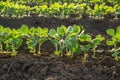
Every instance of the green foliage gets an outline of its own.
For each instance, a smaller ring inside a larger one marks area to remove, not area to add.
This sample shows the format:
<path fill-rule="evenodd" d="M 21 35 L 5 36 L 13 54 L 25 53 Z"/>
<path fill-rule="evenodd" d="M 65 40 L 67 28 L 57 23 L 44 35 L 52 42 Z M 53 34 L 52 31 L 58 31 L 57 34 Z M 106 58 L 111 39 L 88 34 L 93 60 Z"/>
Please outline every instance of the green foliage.
<path fill-rule="evenodd" d="M 116 30 L 112 29 L 108 29 L 106 30 L 107 34 L 111 36 L 111 40 L 107 40 L 106 43 L 108 46 L 114 46 L 114 48 L 112 50 L 113 54 L 111 55 L 114 57 L 118 57 L 120 53 L 120 48 L 116 45 L 120 43 L 120 26 L 118 26 Z"/>
<path fill-rule="evenodd" d="M 39 27 L 37 28 L 31 27 L 33 28 L 30 28 L 29 32 L 28 30 L 29 36 L 27 39 L 27 43 L 28 47 L 32 53 L 34 53 L 35 56 L 36 54 L 36 47 L 38 44 L 39 49 L 38 47 L 38 51 L 37 54 L 40 55 L 41 55 L 41 46 L 46 40 L 47 42 L 48 36 L 48 29 L 47 28 L 43 28 L 43 29 Z"/>
<path fill-rule="evenodd" d="M 24 2 L 22 3 L 21 1 L 21 4 L 19 3 L 20 1 L 15 2 L 11 1 L 7 1 L 5 2 L 1 1 L 0 4 L 0 16 L 5 17 L 22 17 L 35 15 L 36 16 L 55 17 L 64 18 L 68 18 L 72 16 L 73 15 L 75 15 L 77 17 L 82 18 L 83 15 L 87 14 L 91 17 L 97 19 L 102 19 L 107 15 L 109 14 L 115 16 L 115 20 L 116 18 L 117 20 L 120 13 L 120 6 L 118 4 L 119 1 L 114 1 L 114 2 L 109 1 L 109 2 L 107 1 L 95 0 L 88 0 L 80 1 L 82 0 L 77 0 L 77 2 L 74 2 L 74 0 L 64 1 L 64 4 L 63 1 L 58 2 L 59 0 L 58 1 L 52 0 L 54 1 L 50 1 L 48 0 L 49 3 L 48 4 L 46 3 L 41 3 L 41 1 L 39 1 L 35 2 L 34 0 L 30 1 L 32 0 L 29 1 L 24 1 L 27 2 L 32 2 L 32 1 L 38 4 L 39 5 L 32 6 L 32 7 L 27 5 L 26 6 Z M 113 4 L 115 5 L 107 5 L 111 2 L 111 4 L 115 3 Z M 92 4 L 93 7 L 89 6 Z M 45 2 L 47 1 L 42 1 Z M 75 3 L 70 3 L 73 2 Z M 103 5 L 102 3 L 103 1 Z M 104 3 L 108 3 L 106 4 Z"/>
<path fill-rule="evenodd" d="M 66 54 L 65 55 L 70 58 L 74 57 L 73 56 L 73 52 L 74 53 L 77 51 L 79 50 L 77 50 L 79 45 L 78 40 L 79 35 L 81 32 L 81 27 L 76 25 L 72 26 L 69 26 L 67 29 L 66 27 L 62 25 L 62 26 L 57 28 L 57 30 L 53 29 L 52 28 L 49 32 L 49 34 L 51 38 L 50 37 L 51 42 L 55 45 L 56 48 L 55 55 L 59 56 L 63 56 L 63 50 L 67 51 L 66 52 Z"/>
<path fill-rule="evenodd" d="M 17 51 L 20 47 L 22 44 L 24 39 L 26 39 L 26 43 L 30 51 L 31 52 L 35 55 L 41 55 L 41 48 L 42 44 L 48 40 L 50 40 L 52 44 L 56 45 L 55 46 L 55 50 L 54 54 L 57 56 L 66 56 L 70 59 L 73 58 L 74 53 L 79 54 L 83 52 L 84 53 L 84 57 L 83 60 L 86 61 L 88 54 L 91 50 L 93 53 L 94 58 L 96 56 L 96 52 L 99 53 L 99 47 L 105 39 L 101 34 L 99 34 L 94 37 L 86 33 L 84 33 L 84 30 L 82 26 L 81 27 L 76 25 L 65 27 L 67 26 L 61 25 L 63 26 L 56 28 L 58 29 L 52 29 L 48 30 L 48 28 L 44 28 L 38 27 L 39 28 L 31 27 L 29 30 L 28 26 L 24 25 L 22 25 L 21 28 L 17 29 L 4 28 L 3 26 L 0 26 L 0 54 L 6 53 L 9 54 L 9 52 L 11 56 L 16 56 L 18 52 Z M 106 40 L 106 45 L 110 46 L 114 46 L 115 47 L 111 50 L 109 51 L 113 52 L 112 56 L 117 60 L 119 60 L 120 51 L 120 47 L 118 46 L 120 42 L 120 26 L 118 26 L 116 30 L 112 29 L 107 29 L 106 32 L 111 38 Z M 5 49 L 3 49 L 3 44 L 5 45 Z M 38 45 L 38 49 L 37 47 Z"/>
<path fill-rule="evenodd" d="M 17 31 L 17 30 L 13 29 L 9 32 L 8 31 L 8 35 L 6 40 L 5 41 L 6 46 L 5 47 L 7 51 L 13 51 L 11 52 L 12 54 L 10 55 L 14 56 L 18 53 L 17 52 L 16 50 L 21 46 L 23 41 L 22 38 L 21 34 Z"/>
<path fill-rule="evenodd" d="M 86 34 L 82 34 L 79 39 L 81 42 L 86 42 L 88 47 L 85 47 L 87 49 L 83 51 L 88 51 L 90 51 L 88 50 L 92 48 L 94 55 L 93 53 L 94 58 L 97 50 L 96 49 L 96 48 L 103 43 L 101 42 L 104 41 L 105 38 L 101 35 L 99 34 L 94 38 L 93 39 L 90 35 Z M 82 46 L 83 46 L 83 45 L 82 44 Z M 88 46 L 88 45 L 89 45 L 90 46 Z M 85 53 L 86 53 L 87 52 L 85 52 Z"/>

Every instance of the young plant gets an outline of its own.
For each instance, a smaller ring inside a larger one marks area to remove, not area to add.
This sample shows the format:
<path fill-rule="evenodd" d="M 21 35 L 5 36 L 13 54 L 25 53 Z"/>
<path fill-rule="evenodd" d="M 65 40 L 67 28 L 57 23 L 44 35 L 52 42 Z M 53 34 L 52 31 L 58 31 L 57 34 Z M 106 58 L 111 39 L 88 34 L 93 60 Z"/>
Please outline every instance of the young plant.
<path fill-rule="evenodd" d="M 84 56 L 82 60 L 84 62 L 86 62 L 88 57 L 88 53 L 92 47 L 92 45 L 91 44 L 87 44 L 85 45 L 80 45 L 81 49 L 84 53 Z"/>
<path fill-rule="evenodd" d="M 3 28 L 4 27 L 0 26 L 0 55 L 3 51 L 3 44 L 2 46 L 4 34 L 3 33 Z"/>
<path fill-rule="evenodd" d="M 73 54 L 77 52 L 79 49 L 79 36 L 81 36 L 83 34 L 84 30 L 82 30 L 82 27 L 75 25 L 71 26 L 69 26 L 66 31 L 66 35 L 64 36 L 66 36 L 64 40 L 64 43 L 66 47 L 65 46 L 66 50 L 66 56 L 69 58 L 73 58 Z"/>
<path fill-rule="evenodd" d="M 102 44 L 102 43 L 105 39 L 102 35 L 98 34 L 91 42 L 93 49 L 92 48 L 93 52 L 93 57 L 96 57 L 96 52 L 99 52 L 99 50 L 96 50 L 97 47 Z M 101 51 L 102 51 L 102 50 L 101 49 Z"/>
<path fill-rule="evenodd" d="M 7 52 L 11 51 L 11 56 L 16 56 L 17 52 L 16 50 L 22 45 L 22 40 L 23 42 L 21 34 L 17 31 L 18 30 L 13 29 L 8 33 L 8 36 L 6 40 L 5 41 L 6 46 L 5 47 L 7 51 Z"/>
<path fill-rule="evenodd" d="M 31 29 L 30 27 L 29 33 L 29 37 L 27 39 L 27 45 L 30 50 L 30 52 L 32 52 L 35 56 L 36 54 L 36 49 L 37 43 L 39 47 L 38 50 L 37 54 L 40 55 L 41 55 L 41 46 L 48 38 L 48 28 L 43 28 L 43 29 L 39 27 L 37 28 L 32 27 Z"/>
<path fill-rule="evenodd" d="M 49 31 L 50 41 L 53 42 L 51 43 L 55 45 L 55 50 L 54 54 L 57 56 L 62 56 L 62 52 L 59 47 L 61 47 L 62 50 L 61 42 L 63 42 L 63 38 L 65 34 L 66 30 L 66 28 L 67 27 L 63 26 L 58 28 L 56 29 L 58 30 L 52 29 Z M 63 48 L 64 50 L 64 47 Z"/>
<path fill-rule="evenodd" d="M 75 5 L 73 9 L 74 14 L 79 15 L 79 18 L 82 18 L 82 16 L 85 12 L 86 3 L 85 5 L 85 3 L 79 4 L 79 3 Z"/>
<path fill-rule="evenodd" d="M 64 26 L 59 27 L 58 26 L 57 31 L 55 29 L 51 29 L 49 33 L 49 34 L 51 38 L 50 37 L 51 42 L 55 45 L 56 48 L 55 55 L 59 56 L 63 56 L 63 50 L 67 51 L 66 52 L 66 54 L 65 55 L 70 58 L 74 57 L 73 56 L 74 51 L 75 52 L 79 45 L 78 42 L 78 37 L 80 33 L 81 29 L 80 26 L 79 26 L 73 25 L 75 26 L 70 26 L 67 28 Z"/>
<path fill-rule="evenodd" d="M 120 43 L 120 26 L 118 26 L 116 30 L 116 31 L 113 29 L 107 29 L 106 31 L 109 36 L 111 36 L 111 40 L 107 40 L 106 43 L 108 46 L 114 46 L 112 50 L 110 51 L 113 52 L 112 56 L 116 58 L 118 58 L 120 53 L 120 47 L 116 46 Z"/>
<path fill-rule="evenodd" d="M 107 6 L 106 6 L 102 4 L 101 5 L 95 4 L 94 9 L 94 14 L 97 19 L 102 19 L 103 17 L 104 14 L 105 16 L 105 11 L 107 10 Z"/>
<path fill-rule="evenodd" d="M 91 36 L 87 34 L 83 34 L 82 36 L 81 34 L 80 41 L 83 42 L 88 42 L 86 43 L 91 44 L 93 52 L 93 57 L 97 56 L 96 55 L 97 50 L 95 49 L 100 45 L 101 45 L 102 42 L 105 38 L 99 34 L 98 34 L 93 40 Z"/>
<path fill-rule="evenodd" d="M 0 52 L 1 54 L 4 53 L 3 48 L 3 43 L 7 40 L 8 36 L 8 33 L 11 31 L 10 28 L 5 28 L 2 26 L 0 26 Z"/>
<path fill-rule="evenodd" d="M 38 46 L 39 46 L 37 54 L 41 55 L 41 46 L 44 42 L 48 40 L 48 28 L 43 28 L 43 29 L 39 27 L 38 26 L 36 35 L 38 38 Z"/>

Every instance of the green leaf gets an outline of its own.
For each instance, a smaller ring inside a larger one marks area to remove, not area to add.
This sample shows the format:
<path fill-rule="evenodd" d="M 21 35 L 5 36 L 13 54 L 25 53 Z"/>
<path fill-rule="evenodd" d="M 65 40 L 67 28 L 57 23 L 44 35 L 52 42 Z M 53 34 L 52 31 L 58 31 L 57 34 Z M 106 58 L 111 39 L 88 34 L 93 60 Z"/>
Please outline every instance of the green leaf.
<path fill-rule="evenodd" d="M 90 44 L 86 44 L 88 45 L 83 45 L 81 46 L 83 51 L 88 52 L 92 47 L 92 45 Z"/>
<path fill-rule="evenodd" d="M 116 30 L 116 34 L 120 34 L 120 26 L 118 26 Z"/>
<path fill-rule="evenodd" d="M 26 25 L 22 25 L 20 29 L 19 29 L 22 34 L 27 34 L 28 32 L 28 26 Z"/>
<path fill-rule="evenodd" d="M 115 37 L 120 40 L 120 25 L 118 28 L 117 26 L 116 32 L 116 36 Z"/>
<path fill-rule="evenodd" d="M 108 41 L 110 40 L 106 41 L 106 43 L 108 46 L 112 46 L 116 43 L 113 41 Z"/>
<path fill-rule="evenodd" d="M 79 33 L 81 29 L 80 26 L 73 25 L 72 32 L 75 33 Z"/>
<path fill-rule="evenodd" d="M 58 45 L 58 40 L 54 39 L 51 40 L 52 44 L 56 45 L 57 43 Z"/>
<path fill-rule="evenodd" d="M 76 54 L 80 54 L 82 51 L 82 49 L 80 48 L 76 48 L 75 51 Z"/>
<path fill-rule="evenodd" d="M 81 42 L 82 42 L 86 41 L 91 42 L 92 38 L 90 35 L 86 34 L 82 34 L 79 39 Z"/>
<path fill-rule="evenodd" d="M 106 31 L 108 35 L 113 36 L 115 35 L 115 30 L 113 29 L 107 29 Z"/>
<path fill-rule="evenodd" d="M 101 41 L 105 40 L 105 38 L 100 34 L 99 33 L 96 37 L 97 39 Z"/>
<path fill-rule="evenodd" d="M 50 37 L 55 37 L 55 36 L 57 33 L 55 29 L 50 29 L 49 33 Z"/>
<path fill-rule="evenodd" d="M 48 37 L 48 28 L 43 28 L 42 31 L 43 29 L 42 34 L 43 36 Z"/>
<path fill-rule="evenodd" d="M 69 26 L 67 29 L 67 34 L 69 34 L 72 30 L 72 26 Z"/>
<path fill-rule="evenodd" d="M 9 51 L 12 50 L 12 46 L 10 44 L 6 43 L 5 49 Z"/>
<path fill-rule="evenodd" d="M 29 38 L 27 41 L 27 46 L 30 47 L 28 48 L 33 50 L 37 44 L 38 43 L 38 39 L 40 38 L 36 37 L 32 37 L 34 38 Z"/>
<path fill-rule="evenodd" d="M 113 57 L 117 57 L 120 53 L 120 51 L 116 51 L 118 52 L 114 52 L 112 55 Z"/>
<path fill-rule="evenodd" d="M 37 30 L 37 36 L 41 36 L 42 35 L 42 31 L 43 31 L 41 27 L 38 27 Z"/>
<path fill-rule="evenodd" d="M 76 48 L 78 48 L 78 44 L 74 42 L 70 42 L 66 43 L 68 50 L 69 50 L 73 52 L 75 52 Z"/>
<path fill-rule="evenodd" d="M 76 36 L 71 36 L 73 37 L 69 37 L 69 40 L 67 37 L 67 41 L 68 40 L 71 42 L 76 42 L 78 40 Z"/>
<path fill-rule="evenodd" d="M 36 34 L 38 35 L 36 36 L 43 37 L 48 37 L 48 28 L 43 28 L 43 29 L 40 27 L 38 27 L 37 30 Z"/>
<path fill-rule="evenodd" d="M 36 34 L 37 30 L 36 28 L 32 27 L 31 27 L 28 32 L 30 35 L 34 36 Z"/>
<path fill-rule="evenodd" d="M 101 41 L 100 40 L 95 38 L 94 40 L 93 38 L 93 44 L 98 45 L 102 44 L 101 43 Z"/>
<path fill-rule="evenodd" d="M 41 43 L 45 42 L 47 39 L 48 38 L 42 37 L 38 39 L 38 42 Z"/>
<path fill-rule="evenodd" d="M 57 33 L 62 36 L 64 36 L 66 32 L 66 27 L 64 26 L 59 27 L 57 29 Z"/>

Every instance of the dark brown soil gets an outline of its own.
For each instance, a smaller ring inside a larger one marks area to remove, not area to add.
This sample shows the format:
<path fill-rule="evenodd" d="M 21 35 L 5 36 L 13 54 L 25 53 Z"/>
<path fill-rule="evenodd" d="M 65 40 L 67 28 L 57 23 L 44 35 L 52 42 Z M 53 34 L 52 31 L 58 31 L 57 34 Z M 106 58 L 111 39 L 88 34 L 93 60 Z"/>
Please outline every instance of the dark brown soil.
<path fill-rule="evenodd" d="M 116 62 L 109 56 L 99 56 L 99 58 L 98 59 L 94 59 L 90 57 L 88 57 L 87 62 L 83 63 L 81 61 L 81 57 L 77 55 L 78 56 L 75 55 L 73 59 L 68 61 L 66 58 L 58 58 L 54 56 L 53 55 L 54 48 L 53 45 L 48 42 L 46 42 L 42 47 L 42 53 L 43 55 L 39 57 L 35 57 L 29 54 L 29 50 L 26 49 L 26 45 L 25 44 L 21 45 L 24 46 L 19 49 L 19 53 L 20 52 L 16 57 L 12 58 L 0 58 L 0 80 L 120 80 L 120 62 Z M 73 19 L 75 18 L 69 19 L 65 19 L 51 18 L 39 17 L 41 18 L 35 17 L 27 17 L 19 19 L 17 18 L 0 18 L 0 25 L 13 28 L 18 28 L 23 24 L 25 24 L 29 26 L 30 27 L 34 26 L 35 27 L 41 26 L 41 27 L 56 28 L 59 26 L 63 25 L 70 26 L 68 25 L 73 25 L 75 24 L 84 26 L 86 28 L 86 32 L 92 33 L 95 34 L 102 33 L 100 34 L 106 35 L 105 30 L 109 28 L 115 28 L 120 25 L 120 20 L 110 20 L 112 19 L 97 20 L 88 18 L 82 19 Z"/>
<path fill-rule="evenodd" d="M 80 58 L 75 58 L 70 61 L 69 62 L 63 59 L 57 58 L 47 53 L 43 53 L 45 54 L 40 57 L 36 58 L 34 58 L 27 54 L 23 56 L 24 55 L 20 55 L 15 58 L 10 58 L 0 59 L 0 80 L 120 80 L 120 63 L 116 63 L 112 58 L 107 56 L 107 57 L 96 60 L 88 60 L 88 62 L 82 63 L 80 62 Z"/>

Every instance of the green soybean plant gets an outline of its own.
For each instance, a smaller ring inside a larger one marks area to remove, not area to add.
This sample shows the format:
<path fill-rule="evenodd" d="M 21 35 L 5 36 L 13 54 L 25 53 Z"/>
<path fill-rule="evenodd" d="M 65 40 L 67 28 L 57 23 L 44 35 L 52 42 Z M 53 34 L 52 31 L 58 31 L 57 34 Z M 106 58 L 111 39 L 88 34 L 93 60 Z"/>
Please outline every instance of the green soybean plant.
<path fill-rule="evenodd" d="M 100 45 L 102 44 L 102 42 L 105 38 L 102 35 L 99 34 L 95 38 L 93 38 L 89 35 L 88 34 L 83 34 L 83 35 L 81 35 L 80 39 L 79 39 L 81 42 L 87 42 L 88 44 L 91 44 L 91 45 L 89 45 L 90 48 L 92 48 L 92 51 L 93 51 L 93 57 L 95 57 L 96 56 L 96 53 L 98 50 L 95 49 Z M 91 46 L 93 46 L 91 47 Z"/>
<path fill-rule="evenodd" d="M 93 57 L 96 57 L 96 52 L 102 52 L 102 50 L 98 51 L 100 50 L 96 50 L 99 45 L 102 45 L 102 42 L 106 39 L 100 34 L 96 35 L 96 37 L 94 39 L 93 38 L 91 42 L 93 49 L 92 48 L 93 52 Z"/>
<path fill-rule="evenodd" d="M 46 40 L 47 42 L 48 36 L 48 28 L 43 28 L 43 29 L 39 27 L 37 28 L 32 27 L 31 29 L 30 27 L 29 33 L 29 37 L 27 39 L 27 43 L 26 41 L 28 48 L 30 49 L 30 53 L 31 51 L 34 55 L 41 55 L 41 46 Z M 36 53 L 36 49 L 37 43 L 39 47 L 38 50 L 37 54 Z"/>
<path fill-rule="evenodd" d="M 68 52 L 71 52 L 67 54 L 68 57 L 72 58 L 73 57 L 73 53 L 77 53 L 77 54 L 81 53 L 82 49 L 83 48 L 79 47 L 79 38 L 84 32 L 84 30 L 82 26 L 72 25 L 74 26 L 69 26 L 67 29 L 67 33 L 65 41 L 66 41 L 66 47 L 68 50 Z M 69 56 L 69 55 L 70 55 L 71 56 Z"/>
<path fill-rule="evenodd" d="M 20 32 L 15 29 L 12 29 L 8 34 L 8 36 L 6 40 L 5 39 L 5 44 L 6 46 L 5 47 L 7 51 L 8 54 L 10 50 L 11 56 L 16 56 L 17 54 L 17 50 L 22 44 L 22 40 L 23 42 L 22 37 L 23 36 L 19 33 Z"/>
<path fill-rule="evenodd" d="M 38 52 L 37 52 L 40 56 L 41 54 L 41 46 L 44 42 L 48 40 L 48 28 L 43 28 L 43 29 L 39 27 L 38 26 L 36 35 L 38 38 L 38 47 L 39 45 Z"/>
<path fill-rule="evenodd" d="M 0 26 L 0 53 L 4 53 L 3 48 L 3 44 L 5 40 L 6 40 L 8 36 L 8 32 L 10 31 L 10 28 L 5 28 L 2 26 Z"/>
<path fill-rule="evenodd" d="M 54 44 L 55 45 L 55 52 L 54 53 L 56 56 L 60 56 L 61 55 L 62 56 L 62 51 L 60 50 L 60 48 L 62 49 L 64 49 L 64 46 L 63 47 L 61 46 L 61 42 L 63 42 L 63 39 L 66 32 L 66 27 L 65 26 L 61 26 L 61 27 L 57 28 L 57 30 L 54 29 L 50 29 L 49 33 L 48 33 L 50 37 L 49 39 L 52 42 L 52 44 Z M 59 47 L 61 47 L 59 48 Z"/>
<path fill-rule="evenodd" d="M 81 46 L 80 47 L 82 51 L 83 53 L 84 51 L 84 56 L 82 61 L 85 62 L 87 59 L 87 57 L 91 48 L 92 48 L 92 46 L 90 42 L 91 40 L 92 42 L 92 37 L 89 35 L 85 33 L 83 34 L 79 37 L 80 43 L 83 43 L 79 45 Z"/>
<path fill-rule="evenodd" d="M 3 26 L 0 26 L 0 53 L 4 52 L 3 51 L 3 44 L 2 46 L 4 34 L 3 33 Z"/>
<path fill-rule="evenodd" d="M 56 48 L 55 55 L 59 56 L 63 56 L 63 50 L 67 51 L 66 52 L 66 54 L 65 55 L 70 58 L 74 57 L 73 56 L 73 53 L 77 52 L 76 51 L 77 48 L 78 50 L 79 43 L 78 42 L 78 38 L 81 31 L 81 30 L 80 26 L 75 26 L 77 25 L 69 26 L 67 29 L 66 27 L 62 25 L 62 26 L 57 28 L 57 30 L 53 29 L 50 30 L 49 34 L 51 38 L 52 39 L 50 39 L 53 44 L 54 44 Z"/>
<path fill-rule="evenodd" d="M 106 31 L 109 36 L 111 36 L 111 39 L 108 39 L 106 42 L 107 45 L 110 46 L 114 46 L 112 50 L 109 50 L 114 53 L 111 55 L 117 59 L 119 57 L 120 51 L 120 47 L 118 47 L 118 45 L 120 42 L 120 26 L 118 26 L 116 30 L 112 29 L 107 29 Z"/>
<path fill-rule="evenodd" d="M 88 61 L 87 60 L 88 54 L 90 50 L 92 47 L 92 45 L 90 44 L 86 44 L 84 45 L 80 45 L 81 50 L 84 52 L 84 56 L 82 60 L 84 62 Z"/>

